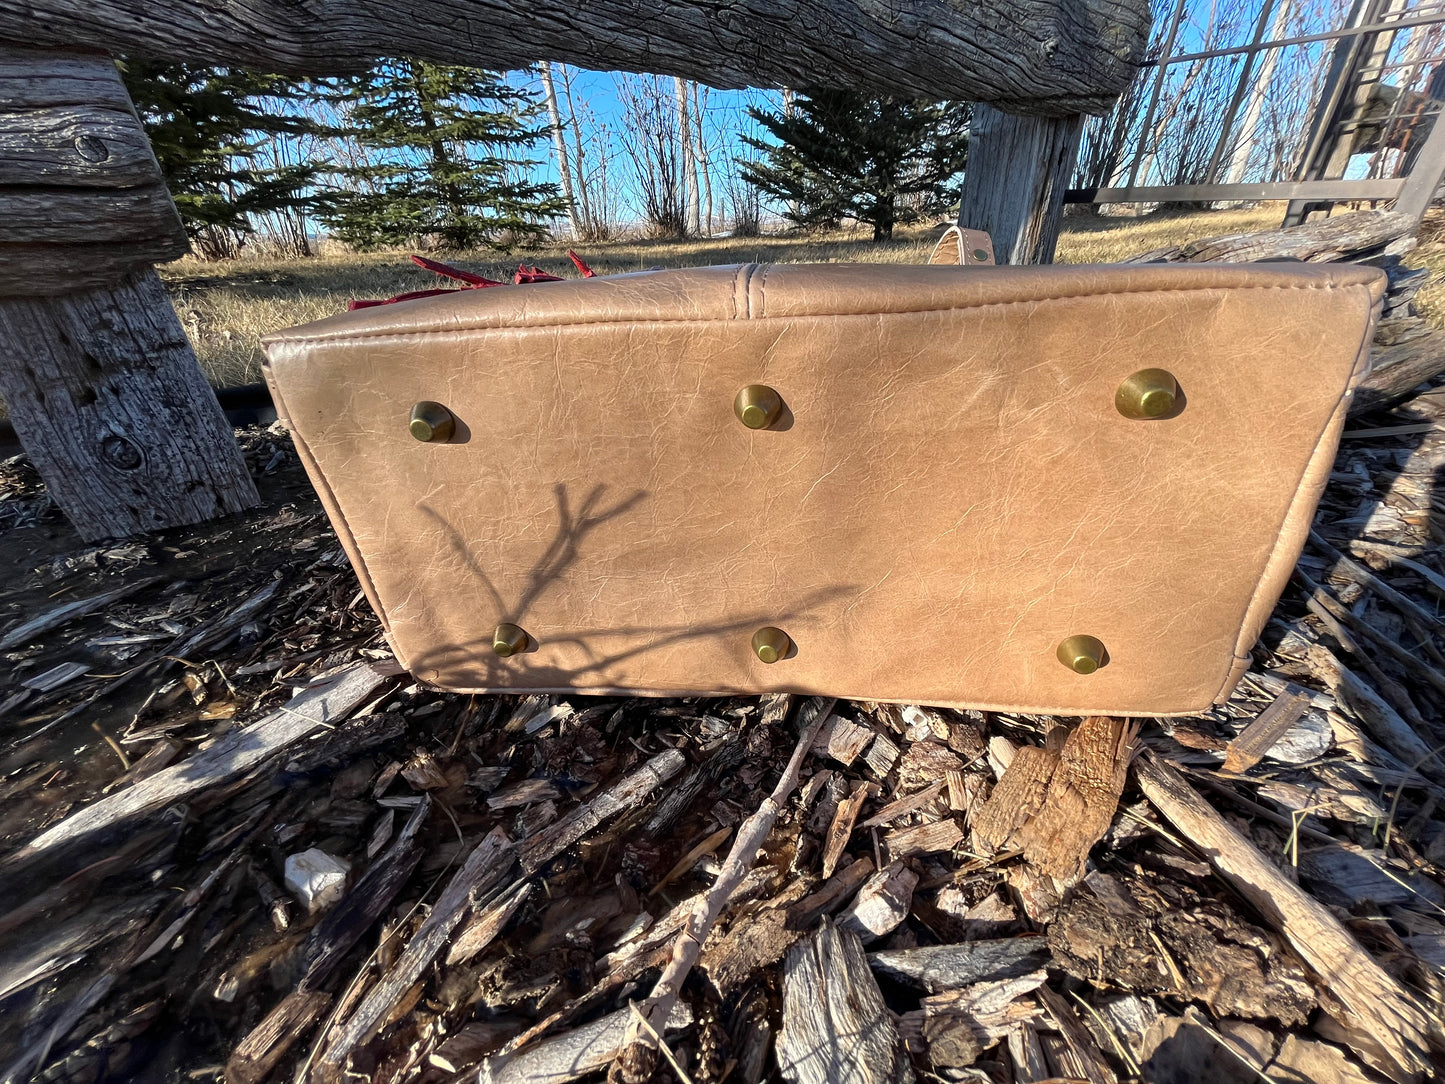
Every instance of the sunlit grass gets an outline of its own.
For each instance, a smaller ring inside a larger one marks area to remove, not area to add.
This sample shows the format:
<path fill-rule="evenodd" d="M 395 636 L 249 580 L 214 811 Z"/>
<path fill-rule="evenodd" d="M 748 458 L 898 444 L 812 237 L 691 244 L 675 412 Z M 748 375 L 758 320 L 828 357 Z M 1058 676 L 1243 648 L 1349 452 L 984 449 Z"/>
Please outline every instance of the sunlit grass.
<path fill-rule="evenodd" d="M 160 269 L 209 380 L 220 387 L 260 381 L 260 338 L 263 334 L 344 311 L 350 299 L 381 298 L 438 284 L 432 275 L 410 263 L 407 252 L 351 253 L 329 245 L 323 254 L 306 260 L 251 256 L 214 264 L 187 258 Z M 925 261 L 940 228 L 899 229 L 893 242 L 874 244 L 864 232 L 680 241 L 632 240 L 577 246 L 581 255 L 602 275 L 652 268 L 752 262 L 854 262 L 915 264 Z M 1110 262 L 1205 237 L 1275 228 L 1282 220 L 1283 204 L 1255 208 L 1142 217 L 1067 215 L 1056 258 L 1065 263 Z M 498 279 L 509 280 L 520 261 L 563 276 L 576 275 L 562 244 L 506 254 L 489 251 L 444 254 L 438 257 Z M 1445 215 L 1440 215 L 1414 258 L 1419 263 L 1445 270 Z M 1445 316 L 1445 285 L 1422 290 L 1421 300 L 1432 320 Z"/>

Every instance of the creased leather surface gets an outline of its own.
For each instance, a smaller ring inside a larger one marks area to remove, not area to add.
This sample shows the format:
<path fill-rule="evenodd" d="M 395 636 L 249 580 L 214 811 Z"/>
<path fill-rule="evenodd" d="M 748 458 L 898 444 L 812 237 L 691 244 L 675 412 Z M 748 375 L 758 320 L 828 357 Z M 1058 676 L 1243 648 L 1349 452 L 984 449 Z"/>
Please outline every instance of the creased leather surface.
<path fill-rule="evenodd" d="M 756 265 L 660 272 L 477 291 L 357 311 L 269 337 L 267 381 L 399 659 L 422 679 L 460 691 L 566 690 L 680 695 L 775 691 L 1069 714 L 1169 714 L 1199 711 L 1228 694 L 1294 563 L 1329 468 L 1385 279 L 1368 267 L 1271 264 L 1013 268 Z M 1186 402 L 1176 417 L 1136 422 L 1114 409 L 1114 390 L 1129 373 L 1153 366 L 1176 374 Z M 750 382 L 776 387 L 790 411 L 774 430 L 750 431 L 732 416 L 732 396 Z M 451 444 L 418 443 L 406 430 L 413 402 L 442 401 L 460 421 Z M 1055 659 L 1057 643 L 1076 632 L 1101 638 L 1111 661 L 1092 676 L 1075 675 Z M 797 653 L 769 667 L 753 657 L 748 638 L 762 624 L 786 629 Z M 535 650 L 504 660 L 490 653 L 491 630 L 502 620 L 520 624 L 538 641 Z"/>

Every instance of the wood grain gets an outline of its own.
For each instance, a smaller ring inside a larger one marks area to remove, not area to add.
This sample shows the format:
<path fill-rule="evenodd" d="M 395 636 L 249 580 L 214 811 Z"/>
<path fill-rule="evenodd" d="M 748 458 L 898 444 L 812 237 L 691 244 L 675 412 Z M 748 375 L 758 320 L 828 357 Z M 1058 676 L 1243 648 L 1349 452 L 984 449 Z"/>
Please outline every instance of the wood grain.
<path fill-rule="evenodd" d="M 698 80 L 719 88 L 750 86 L 835 86 L 899 95 L 990 102 L 1013 110 L 1055 115 L 1104 111 L 1131 80 L 1146 44 L 1151 15 L 1143 0 L 996 0 L 982 5 L 903 0 L 882 7 L 862 0 L 817 0 L 783 5 L 767 0 L 740 0 L 726 5 L 704 0 L 640 6 L 633 0 L 477 0 L 462 7 L 437 0 L 351 0 L 345 3 L 194 3 L 183 0 L 34 0 L 0 7 L 0 38 L 32 46 L 95 48 L 134 56 L 309 74 L 356 70 L 377 57 L 404 55 L 432 61 L 505 69 L 549 59 L 590 68 L 656 72 Z"/>
<path fill-rule="evenodd" d="M 1217 870 L 1270 924 L 1280 931 L 1321 980 L 1338 1005 L 1332 1013 L 1346 1030 L 1352 1046 L 1366 1062 L 1397 1081 L 1421 1081 L 1429 1068 L 1431 1047 L 1439 1044 L 1439 1024 L 1431 1021 L 1408 992 L 1374 961 L 1332 913 L 1288 878 L 1245 837 L 1198 795 L 1175 769 L 1150 754 L 1136 761 L 1136 778 L 1145 795 L 1176 828 L 1206 855 Z"/>
<path fill-rule="evenodd" d="M 0 391 L 22 443 L 57 503 L 85 540 L 119 537 L 196 522 L 255 506 L 259 498 L 232 431 L 205 380 L 158 275 L 152 269 L 114 285 L 52 298 L 0 299 Z"/>

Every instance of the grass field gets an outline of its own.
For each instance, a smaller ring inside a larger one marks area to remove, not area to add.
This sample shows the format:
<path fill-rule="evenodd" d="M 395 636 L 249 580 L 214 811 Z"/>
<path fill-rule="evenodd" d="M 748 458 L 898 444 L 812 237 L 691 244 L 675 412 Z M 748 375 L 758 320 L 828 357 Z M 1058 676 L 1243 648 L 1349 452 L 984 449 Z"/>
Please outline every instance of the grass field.
<path fill-rule="evenodd" d="M 341 312 L 352 298 L 379 298 L 434 286 L 434 277 L 410 263 L 406 252 L 360 254 L 335 252 L 308 259 L 245 258 L 209 264 L 188 258 L 161 268 L 179 314 L 210 380 L 220 387 L 260 381 L 260 335 Z M 891 243 L 873 244 L 865 235 L 777 236 L 680 242 L 628 241 L 581 247 L 580 254 L 601 274 L 652 268 L 752 262 L 829 262 L 922 263 L 926 258 L 939 229 L 902 230 Z M 1059 263 L 1115 262 L 1135 254 L 1208 236 L 1272 228 L 1279 224 L 1282 206 L 1142 217 L 1068 216 L 1057 251 Z M 482 251 L 442 256 L 445 260 L 496 278 L 509 279 L 519 261 L 562 275 L 576 274 L 565 256 L 566 246 L 558 245 L 506 254 Z M 1436 266 L 1445 280 L 1445 244 L 1432 238 L 1445 230 L 1435 227 L 1414 262 Z M 1438 302 L 1428 286 L 1421 299 L 1429 315 L 1445 314 L 1445 288 L 1442 284 Z"/>

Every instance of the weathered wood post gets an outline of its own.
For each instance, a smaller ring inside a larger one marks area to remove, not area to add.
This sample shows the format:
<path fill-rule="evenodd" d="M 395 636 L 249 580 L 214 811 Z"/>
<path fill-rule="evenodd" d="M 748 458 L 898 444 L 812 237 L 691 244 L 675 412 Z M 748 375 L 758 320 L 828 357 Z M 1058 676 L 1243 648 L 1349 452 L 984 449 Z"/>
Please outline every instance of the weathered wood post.
<path fill-rule="evenodd" d="M 184 254 L 188 243 L 153 154 L 114 64 L 107 56 L 0 49 L 0 299 L 0 391 L 18 435 L 53 499 L 87 541 L 203 521 L 252 506 L 259 500 L 231 429 L 206 381 L 152 264 Z"/>
<path fill-rule="evenodd" d="M 1009 264 L 1052 263 L 1060 225 L 1063 197 L 1074 167 L 1084 119 L 1080 113 L 1057 116 L 1023 116 L 1006 113 L 981 102 L 974 107 L 959 227 L 986 231 L 992 238 L 997 261 Z"/>

